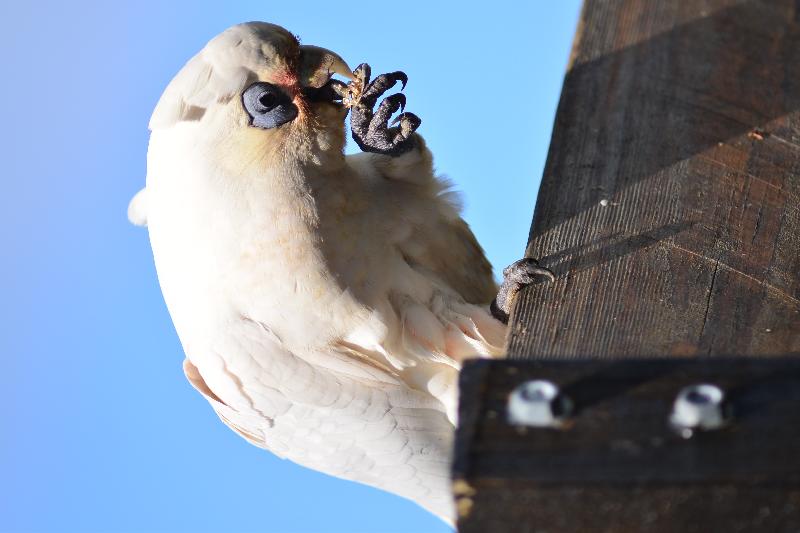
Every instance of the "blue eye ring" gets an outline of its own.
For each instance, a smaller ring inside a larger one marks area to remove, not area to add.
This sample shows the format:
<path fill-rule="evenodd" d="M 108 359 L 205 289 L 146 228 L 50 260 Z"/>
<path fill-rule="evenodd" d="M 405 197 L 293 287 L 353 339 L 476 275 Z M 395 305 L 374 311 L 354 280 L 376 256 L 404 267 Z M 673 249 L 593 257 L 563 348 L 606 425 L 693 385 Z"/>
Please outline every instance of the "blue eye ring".
<path fill-rule="evenodd" d="M 282 125 L 293 120 L 298 114 L 298 110 L 286 93 L 275 85 L 265 82 L 256 82 L 249 86 L 242 94 L 242 100 L 243 106 L 251 119 L 251 126 L 263 129 L 271 129 Z"/>

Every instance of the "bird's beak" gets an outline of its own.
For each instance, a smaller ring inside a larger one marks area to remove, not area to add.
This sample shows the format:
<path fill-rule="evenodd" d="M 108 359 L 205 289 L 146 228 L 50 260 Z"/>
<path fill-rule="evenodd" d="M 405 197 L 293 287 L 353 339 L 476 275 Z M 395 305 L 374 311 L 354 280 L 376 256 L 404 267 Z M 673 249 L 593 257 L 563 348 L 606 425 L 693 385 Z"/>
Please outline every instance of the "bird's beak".
<path fill-rule="evenodd" d="M 327 83 L 334 74 L 338 74 L 350 80 L 354 79 L 353 74 L 351 70 L 343 59 L 337 54 L 329 50 L 320 47 L 309 45 L 300 45 L 300 60 L 298 68 L 298 77 L 301 85 L 305 87 L 320 88 Z"/>

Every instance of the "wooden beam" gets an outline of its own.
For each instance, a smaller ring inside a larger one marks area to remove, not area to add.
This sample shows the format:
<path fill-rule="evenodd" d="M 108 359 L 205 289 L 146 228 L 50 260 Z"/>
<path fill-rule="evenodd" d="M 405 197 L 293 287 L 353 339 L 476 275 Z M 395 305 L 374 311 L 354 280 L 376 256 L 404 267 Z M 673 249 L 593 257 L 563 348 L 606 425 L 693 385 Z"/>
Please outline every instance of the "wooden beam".
<path fill-rule="evenodd" d="M 675 3 L 656 0 L 587 0 L 583 10 L 557 114 L 547 165 L 538 197 L 528 250 L 559 276 L 556 284 L 532 286 L 521 295 L 511 322 L 509 355 L 521 358 L 594 356 L 599 357 L 738 354 L 758 355 L 800 352 L 800 23 L 800 8 L 795 0 L 683 0 Z"/>
<path fill-rule="evenodd" d="M 800 4 L 794 0 L 585 0 L 559 105 L 548 160 L 538 197 L 527 252 L 555 271 L 557 282 L 531 286 L 521 294 L 510 319 L 509 361 L 469 363 L 462 372 L 460 424 L 457 434 L 454 486 L 461 532 L 682 531 L 800 531 L 800 462 L 795 458 L 800 438 L 794 418 L 800 407 L 800 376 L 795 360 L 752 362 L 747 356 L 800 356 Z M 722 431 L 681 439 L 665 421 L 676 393 L 688 379 L 726 382 L 732 375 L 741 381 L 733 390 L 756 390 L 744 406 L 759 398 L 773 407 L 754 411 Z M 550 378 L 575 396 L 579 408 L 561 429 L 515 427 L 506 419 L 509 393 L 524 380 Z M 632 358 L 646 359 L 649 363 L 616 361 Z"/>
<path fill-rule="evenodd" d="M 530 532 L 621 532 L 800 531 L 800 427 L 797 423 L 800 406 L 800 358 L 755 358 L 715 359 L 713 363 L 695 358 L 676 359 L 555 361 L 472 361 L 464 370 L 461 382 L 462 401 L 454 467 L 455 491 L 461 533 Z M 509 399 L 515 387 L 530 380 L 545 380 L 559 387 L 572 406 L 560 427 L 527 427 L 509 422 Z M 686 434 L 672 425 L 670 417 L 677 394 L 686 386 L 712 383 L 726 393 L 727 423 L 720 428 Z"/>

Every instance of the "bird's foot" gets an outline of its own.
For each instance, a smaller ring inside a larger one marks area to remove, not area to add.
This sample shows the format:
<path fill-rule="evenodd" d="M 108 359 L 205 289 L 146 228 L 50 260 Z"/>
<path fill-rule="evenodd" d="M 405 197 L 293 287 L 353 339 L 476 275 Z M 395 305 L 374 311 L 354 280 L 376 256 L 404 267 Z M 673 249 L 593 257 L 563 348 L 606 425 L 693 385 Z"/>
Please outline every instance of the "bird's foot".
<path fill-rule="evenodd" d="M 532 258 L 524 258 L 511 264 L 503 270 L 503 281 L 497 295 L 490 308 L 492 314 L 495 318 L 504 323 L 508 323 L 511 305 L 516 297 L 519 291 L 526 286 L 531 284 L 536 280 L 537 276 L 542 276 L 548 278 L 551 282 L 556 280 L 554 274 L 548 269 L 540 266 L 538 262 Z"/>
<path fill-rule="evenodd" d="M 342 100 L 343 104 L 351 109 L 351 123 L 352 137 L 363 151 L 393 156 L 398 156 L 411 150 L 414 145 L 413 134 L 422 122 L 415 114 L 404 112 L 406 98 L 401 92 L 385 97 L 375 111 L 375 106 L 379 98 L 399 81 L 404 89 L 408 77 L 402 72 L 394 72 L 377 76 L 374 80 L 370 81 L 371 71 L 370 66 L 365 63 L 358 66 L 354 71 L 354 80 L 343 89 Z M 392 122 L 392 126 L 389 125 L 389 119 L 398 110 L 402 111 Z"/>
<path fill-rule="evenodd" d="M 342 95 L 342 102 L 346 107 L 351 108 L 358 104 L 369 83 L 369 78 L 371 74 L 371 69 L 368 64 L 364 63 L 358 66 L 353 72 L 353 81 L 347 84 Z"/>

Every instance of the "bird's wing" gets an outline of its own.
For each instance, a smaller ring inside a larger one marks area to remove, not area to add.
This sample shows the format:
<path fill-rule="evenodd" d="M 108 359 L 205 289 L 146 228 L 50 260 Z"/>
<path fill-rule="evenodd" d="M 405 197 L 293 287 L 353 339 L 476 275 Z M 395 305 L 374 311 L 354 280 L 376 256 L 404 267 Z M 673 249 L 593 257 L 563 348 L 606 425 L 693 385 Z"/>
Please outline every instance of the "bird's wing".
<path fill-rule="evenodd" d="M 407 240 L 399 243 L 399 248 L 411 266 L 415 268 L 424 268 L 434 274 L 459 293 L 467 302 L 475 304 L 489 304 L 497 294 L 497 286 L 492 275 L 492 268 L 476 238 L 465 221 L 458 217 L 450 217 L 440 216 L 428 225 L 416 227 Z M 441 203 L 447 199 L 436 199 Z"/>
<path fill-rule="evenodd" d="M 392 157 L 370 153 L 347 155 L 346 162 L 370 186 L 393 188 L 403 193 L 409 208 L 401 214 L 403 229 L 392 242 L 397 260 L 393 264 L 389 276 L 395 282 L 389 290 L 388 298 L 393 312 L 383 313 L 384 317 L 398 316 L 399 324 L 388 329 L 401 333 L 388 339 L 384 351 L 397 360 L 395 366 L 400 367 L 408 361 L 422 361 L 458 367 L 464 358 L 477 356 L 494 357 L 502 354 L 505 337 L 505 326 L 490 315 L 489 306 L 497 291 L 490 264 L 472 232 L 460 216 L 460 201 L 448 181 L 434 174 L 431 154 L 423 138 L 417 134 L 415 149 L 398 157 Z M 418 372 L 412 368 L 404 377 L 419 382 L 426 380 L 431 384 L 429 366 L 421 364 Z M 444 401 L 449 395 L 445 390 L 440 395 L 429 387 L 430 392 Z M 450 401 L 449 411 L 452 417 L 455 407 Z"/>
<path fill-rule="evenodd" d="M 423 392 L 412 390 L 388 371 L 346 353 L 328 352 L 309 352 L 301 356 L 288 352 L 268 329 L 254 322 L 244 320 L 235 324 L 206 352 L 189 354 L 184 366 L 188 380 L 206 398 L 223 421 L 250 442 L 300 464 L 331 475 L 371 485 L 413 500 L 446 520 L 452 520 L 449 473 L 453 429 L 440 402 Z"/>
<path fill-rule="evenodd" d="M 467 224 L 460 216 L 461 202 L 450 181 L 434 173 L 432 156 L 422 135 L 414 134 L 417 140 L 415 149 L 398 157 L 375 154 L 355 154 L 346 156 L 346 160 L 355 171 L 366 179 L 375 174 L 379 175 L 389 183 L 401 183 L 403 187 L 412 186 L 419 197 L 419 209 L 407 215 L 413 230 L 398 246 L 403 255 L 413 267 L 426 269 L 459 293 L 468 303 L 489 305 L 498 292 L 491 266 L 477 240 Z"/>

